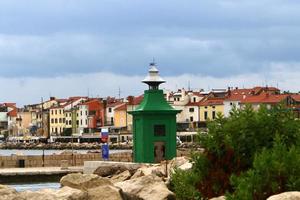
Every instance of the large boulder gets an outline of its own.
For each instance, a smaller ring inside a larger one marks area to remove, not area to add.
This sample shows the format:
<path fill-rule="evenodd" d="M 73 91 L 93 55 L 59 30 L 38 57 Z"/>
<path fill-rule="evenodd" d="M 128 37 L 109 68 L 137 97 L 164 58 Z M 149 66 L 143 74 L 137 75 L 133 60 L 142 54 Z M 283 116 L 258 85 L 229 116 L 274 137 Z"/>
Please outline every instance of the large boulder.
<path fill-rule="evenodd" d="M 133 179 L 122 182 L 115 183 L 115 186 L 120 187 L 129 199 L 136 199 L 151 200 L 155 199 L 156 200 L 170 200 L 175 199 L 175 197 L 174 193 L 168 190 L 168 189 L 160 177 L 151 174 L 149 175 L 148 175 Z"/>
<path fill-rule="evenodd" d="M 68 187 L 64 187 L 57 190 L 51 189 L 44 189 L 37 191 L 24 191 L 19 193 L 19 197 L 21 198 L 21 197 L 26 200 L 88 200 L 87 192 L 86 192 L 76 189 Z"/>
<path fill-rule="evenodd" d="M 133 179 L 138 178 L 146 175 L 144 173 L 143 171 L 138 169 L 131 177 L 130 179 Z"/>
<path fill-rule="evenodd" d="M 134 165 L 126 165 L 119 163 L 121 164 L 115 164 L 99 166 L 93 173 L 94 174 L 104 177 L 109 177 L 114 175 L 119 174 L 123 172 L 128 170 L 131 173 L 129 174 L 134 174 L 136 171 L 140 166 Z"/>
<path fill-rule="evenodd" d="M 114 186 L 108 185 L 104 185 L 106 186 L 101 186 L 93 188 L 88 190 L 88 200 L 121 200 L 125 199 L 122 197 L 124 196 L 122 191 L 121 189 Z"/>
<path fill-rule="evenodd" d="M 268 200 L 300 200 L 300 192 L 298 191 L 292 191 L 290 192 L 286 192 L 275 195 L 272 196 L 267 199 Z"/>
<path fill-rule="evenodd" d="M 22 200 L 25 198 L 18 198 L 18 194 L 16 190 L 10 187 L 4 185 L 0 185 L 0 199 L 3 200 Z"/>
<path fill-rule="evenodd" d="M 184 170 L 188 170 L 192 168 L 192 162 L 191 164 L 187 157 L 183 157 L 177 157 L 173 159 L 167 163 L 168 167 L 169 174 L 174 172 L 174 169 L 177 168 Z"/>
<path fill-rule="evenodd" d="M 105 177 L 110 176 L 121 173 L 127 170 L 127 168 L 125 166 L 121 165 L 112 165 L 110 166 L 101 166 L 96 169 L 93 174 L 95 174 L 99 176 Z"/>
<path fill-rule="evenodd" d="M 125 181 L 129 179 L 130 179 L 131 175 L 131 173 L 127 170 L 119 174 L 112 176 L 110 179 L 111 182 L 114 183 Z"/>
<path fill-rule="evenodd" d="M 96 187 L 100 186 L 109 185 L 113 185 L 108 178 L 101 177 L 97 175 L 93 174 L 88 174 L 72 173 L 74 174 L 69 174 L 61 178 L 60 182 L 61 184 L 61 186 L 68 186 L 72 188 L 83 190 L 85 190 Z"/>
<path fill-rule="evenodd" d="M 166 176 L 166 171 L 165 166 L 164 166 L 157 164 L 156 165 L 148 166 L 144 166 L 138 169 L 137 170 L 133 176 L 132 179 L 133 179 L 140 176 L 146 175 L 150 175 L 152 174 L 160 177 L 165 176 Z"/>

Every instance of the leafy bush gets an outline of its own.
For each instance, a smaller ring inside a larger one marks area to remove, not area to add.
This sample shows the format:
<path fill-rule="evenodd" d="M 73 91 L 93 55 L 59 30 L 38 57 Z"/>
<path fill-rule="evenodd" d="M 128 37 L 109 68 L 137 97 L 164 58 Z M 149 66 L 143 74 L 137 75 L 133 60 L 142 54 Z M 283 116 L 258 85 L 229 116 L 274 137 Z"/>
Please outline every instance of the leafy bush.
<path fill-rule="evenodd" d="M 194 171 L 185 171 L 178 169 L 176 169 L 174 173 L 171 176 L 171 189 L 175 192 L 176 196 L 176 199 L 183 200 L 194 200 L 201 199 L 200 194 L 197 190 L 196 188 L 196 184 L 198 180 L 198 179 L 197 175 L 192 172 Z"/>
<path fill-rule="evenodd" d="M 281 139 L 278 137 L 272 149 L 265 149 L 260 153 L 256 154 L 253 164 L 253 168 L 244 173 L 240 176 L 232 175 L 231 181 L 235 189 L 233 195 L 227 194 L 228 199 L 262 200 L 274 194 L 280 193 L 285 191 L 300 190 L 300 147 L 296 148 L 295 145 L 288 149 Z"/>
<path fill-rule="evenodd" d="M 233 109 L 229 117 L 225 118 L 220 114 L 218 114 L 216 120 L 208 123 L 208 134 L 203 134 L 199 135 L 199 142 L 206 149 L 203 154 L 199 153 L 194 155 L 192 159 L 194 164 L 191 172 L 180 172 L 179 176 L 186 177 L 190 177 L 192 172 L 193 181 L 190 185 L 190 178 L 174 178 L 173 185 L 182 185 L 195 186 L 203 198 L 209 198 L 222 195 L 226 192 L 234 193 L 237 186 L 236 184 L 231 185 L 230 183 L 235 183 L 234 178 L 230 182 L 230 178 L 233 174 L 237 177 L 242 173 L 248 170 L 252 167 L 254 158 L 258 153 L 266 151 L 273 148 L 275 135 L 281 138 L 281 143 L 288 149 L 299 141 L 300 135 L 300 121 L 295 119 L 292 111 L 280 105 L 268 109 L 262 105 L 258 111 L 254 111 L 251 106 L 247 106 L 241 110 L 239 109 Z M 174 190 L 178 197 L 180 189 Z M 267 182 L 267 179 L 263 180 L 255 176 L 254 179 L 258 179 Z M 193 180 L 196 176 L 197 180 Z M 250 171 L 249 173 L 254 173 Z"/>

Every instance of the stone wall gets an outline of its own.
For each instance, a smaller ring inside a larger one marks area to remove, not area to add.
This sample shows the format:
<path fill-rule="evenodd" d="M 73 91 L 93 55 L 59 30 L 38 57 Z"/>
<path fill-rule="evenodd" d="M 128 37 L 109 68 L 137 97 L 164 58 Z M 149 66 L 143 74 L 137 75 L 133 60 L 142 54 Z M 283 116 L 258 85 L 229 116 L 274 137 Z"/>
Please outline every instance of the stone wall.
<path fill-rule="evenodd" d="M 82 166 L 84 165 L 84 161 L 101 161 L 102 159 L 101 154 L 99 153 L 90 153 L 86 154 L 63 154 L 55 155 L 57 154 L 51 155 L 45 155 L 43 159 L 43 156 L 23 156 L 19 155 L 5 156 L 0 156 L 0 168 L 16 168 L 21 166 L 23 161 L 25 165 L 25 167 L 43 167 L 43 161 L 44 159 L 44 167 L 54 167 L 61 166 L 62 160 L 66 160 L 68 162 L 68 166 Z M 124 153 L 119 153 L 111 154 L 109 160 L 111 161 L 128 162 L 132 162 L 132 154 L 129 152 L 122 152 Z"/>

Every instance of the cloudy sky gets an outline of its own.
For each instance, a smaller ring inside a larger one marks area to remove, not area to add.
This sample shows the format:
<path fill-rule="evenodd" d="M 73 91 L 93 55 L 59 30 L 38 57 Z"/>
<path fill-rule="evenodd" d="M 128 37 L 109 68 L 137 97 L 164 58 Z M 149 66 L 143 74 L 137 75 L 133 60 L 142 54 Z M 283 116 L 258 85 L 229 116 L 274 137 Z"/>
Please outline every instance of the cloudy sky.
<path fill-rule="evenodd" d="M 277 86 L 283 90 L 300 91 L 300 2 L 295 0 L 177 0 L 63 0 L 0 0 L 0 102 L 16 102 L 20 105 L 39 102 L 41 97 L 47 99 L 51 96 L 64 97 L 73 95 L 108 96 L 117 96 L 119 86 L 122 96 L 141 94 L 145 88 L 140 82 L 147 72 L 149 63 L 154 56 L 161 74 L 168 82 L 162 87 L 172 89 L 190 86 L 195 89 L 226 88 L 230 86 L 249 87 L 257 85 L 267 85 Z"/>

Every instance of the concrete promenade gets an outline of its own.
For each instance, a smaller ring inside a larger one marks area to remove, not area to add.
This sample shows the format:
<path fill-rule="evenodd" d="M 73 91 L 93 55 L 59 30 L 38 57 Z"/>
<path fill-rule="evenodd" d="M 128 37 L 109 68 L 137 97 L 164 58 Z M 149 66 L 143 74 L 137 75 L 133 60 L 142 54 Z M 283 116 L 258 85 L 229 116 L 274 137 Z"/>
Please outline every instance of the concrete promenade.
<path fill-rule="evenodd" d="M 72 173 L 82 173 L 83 171 L 83 166 L 76 166 L 72 167 L 68 167 L 67 169 L 61 169 L 61 167 L 43 167 L 25 168 L 8 168 L 0 169 L 0 177 L 9 176 L 20 176 L 25 175 L 23 176 L 34 175 L 56 175 Z"/>

